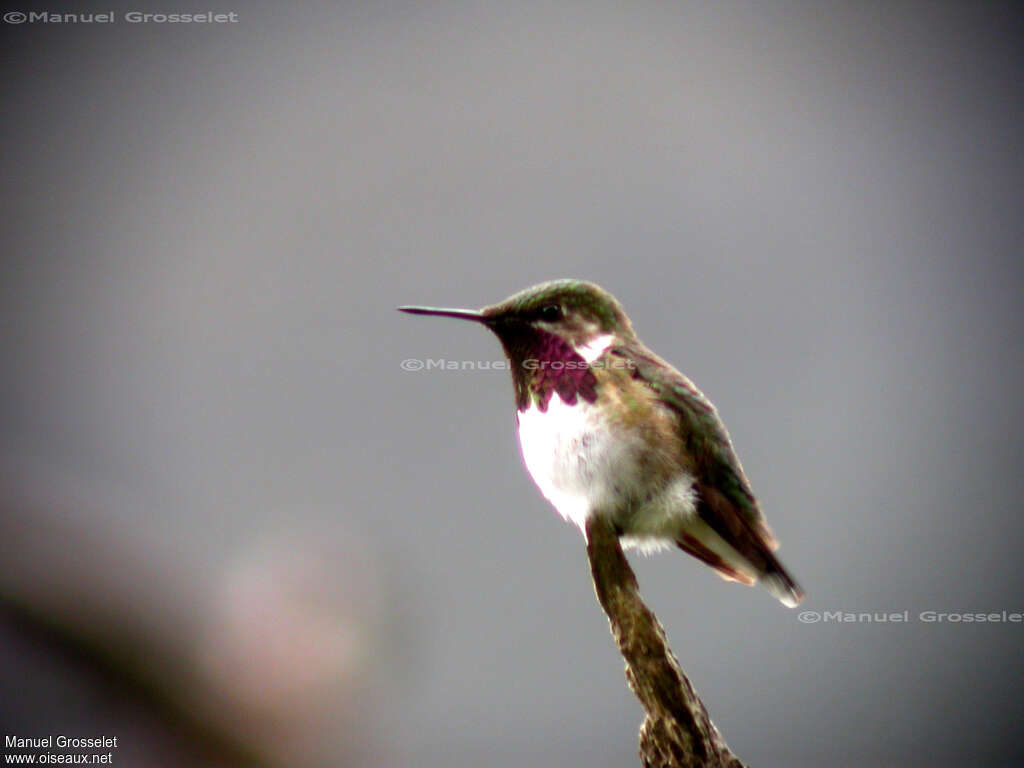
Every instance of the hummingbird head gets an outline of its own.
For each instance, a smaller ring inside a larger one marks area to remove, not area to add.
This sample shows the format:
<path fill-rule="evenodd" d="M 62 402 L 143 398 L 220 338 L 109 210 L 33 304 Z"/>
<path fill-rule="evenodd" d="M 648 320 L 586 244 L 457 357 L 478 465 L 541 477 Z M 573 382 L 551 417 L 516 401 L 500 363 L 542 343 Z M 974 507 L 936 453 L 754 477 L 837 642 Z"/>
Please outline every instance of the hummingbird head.
<path fill-rule="evenodd" d="M 482 323 L 497 335 L 511 363 L 517 394 L 517 401 L 521 406 L 528 401 L 527 392 L 532 391 L 545 403 L 551 385 L 567 394 L 574 389 L 592 388 L 592 374 L 582 363 L 590 363 L 612 344 L 636 339 L 630 320 L 616 299 L 609 293 L 593 283 L 575 280 L 557 280 L 540 284 L 521 291 L 496 304 L 476 310 L 405 306 L 398 309 L 408 313 L 452 317 Z M 574 366 L 552 366 L 551 363 L 574 363 Z"/>
<path fill-rule="evenodd" d="M 484 320 L 500 338 L 522 336 L 556 336 L 577 351 L 591 346 L 601 338 L 615 339 L 632 338 L 634 334 L 629 319 L 616 299 L 609 293 L 593 283 L 575 280 L 557 280 L 540 284 L 519 292 L 499 303 L 480 310 Z"/>
<path fill-rule="evenodd" d="M 452 317 L 480 322 L 490 328 L 499 338 L 509 351 L 509 344 L 517 350 L 523 346 L 534 352 L 554 337 L 585 358 L 592 354 L 596 343 L 606 345 L 614 340 L 630 340 L 635 338 L 630 320 L 614 296 L 593 283 L 575 280 L 557 280 L 540 284 L 523 290 L 496 304 L 477 310 L 404 306 L 401 311 L 418 314 Z"/>

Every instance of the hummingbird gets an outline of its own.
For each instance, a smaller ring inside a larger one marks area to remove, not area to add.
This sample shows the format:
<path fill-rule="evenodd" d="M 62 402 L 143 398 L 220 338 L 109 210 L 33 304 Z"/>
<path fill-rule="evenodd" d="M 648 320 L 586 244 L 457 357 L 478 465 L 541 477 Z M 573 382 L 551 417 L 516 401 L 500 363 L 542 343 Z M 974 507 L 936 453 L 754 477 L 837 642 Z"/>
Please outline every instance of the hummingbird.
<path fill-rule="evenodd" d="M 536 486 L 562 517 L 578 526 L 586 537 L 587 519 L 601 515 L 609 517 L 624 547 L 646 553 L 676 547 L 709 565 L 724 579 L 749 585 L 760 584 L 789 608 L 797 605 L 805 594 L 774 554 L 778 544 L 767 524 L 716 408 L 688 378 L 647 348 L 637 336 L 622 306 L 611 294 L 591 282 L 558 279 L 528 288 L 481 310 L 408 306 L 398 307 L 402 312 L 462 319 L 482 324 L 499 337 L 513 377 L 518 438 L 524 463 Z"/>

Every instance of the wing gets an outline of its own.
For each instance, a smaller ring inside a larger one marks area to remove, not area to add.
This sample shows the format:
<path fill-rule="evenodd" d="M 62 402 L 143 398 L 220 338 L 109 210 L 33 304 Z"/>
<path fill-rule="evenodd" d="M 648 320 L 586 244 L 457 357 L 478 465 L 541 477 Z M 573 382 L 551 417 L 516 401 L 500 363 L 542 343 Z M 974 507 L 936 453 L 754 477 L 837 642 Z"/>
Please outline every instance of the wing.
<path fill-rule="evenodd" d="M 628 362 L 633 376 L 646 382 L 665 404 L 678 413 L 680 437 L 695 463 L 697 487 L 700 502 L 698 512 L 705 521 L 729 542 L 742 543 L 753 535 L 762 547 L 770 551 L 776 548 L 777 544 L 765 520 L 733 448 L 729 435 L 714 406 L 690 380 L 658 356 L 638 344 L 622 344 L 609 349 L 607 353 Z"/>
<path fill-rule="evenodd" d="M 634 377 L 642 380 L 679 416 L 679 435 L 694 463 L 697 496 L 697 515 L 723 540 L 756 570 L 760 582 L 787 606 L 792 607 L 799 603 L 805 594 L 773 554 L 777 542 L 769 529 L 733 448 L 727 431 L 712 404 L 688 378 L 637 342 L 609 348 L 608 354 L 627 361 Z M 676 544 L 711 565 L 727 578 L 750 582 L 743 574 L 733 569 L 717 554 L 684 537 Z"/>

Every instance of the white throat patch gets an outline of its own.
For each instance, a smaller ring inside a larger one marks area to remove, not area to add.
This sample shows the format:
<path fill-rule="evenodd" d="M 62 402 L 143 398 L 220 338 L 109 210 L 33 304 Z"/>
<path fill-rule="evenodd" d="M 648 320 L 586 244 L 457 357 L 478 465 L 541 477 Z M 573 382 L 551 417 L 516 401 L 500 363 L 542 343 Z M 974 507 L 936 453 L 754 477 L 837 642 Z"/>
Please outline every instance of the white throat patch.
<path fill-rule="evenodd" d="M 588 364 L 594 362 L 611 344 L 614 338 L 612 334 L 604 334 L 595 338 L 588 344 L 579 347 L 575 350 Z"/>

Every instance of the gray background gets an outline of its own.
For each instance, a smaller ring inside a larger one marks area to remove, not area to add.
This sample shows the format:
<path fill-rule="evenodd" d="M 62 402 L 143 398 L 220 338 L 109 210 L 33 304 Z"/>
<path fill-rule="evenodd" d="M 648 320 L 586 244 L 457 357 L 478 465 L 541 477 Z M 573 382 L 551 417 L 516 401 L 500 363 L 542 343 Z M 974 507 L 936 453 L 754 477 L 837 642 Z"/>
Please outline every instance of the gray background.
<path fill-rule="evenodd" d="M 478 327 L 396 313 L 398 303 L 481 306 L 545 278 L 590 278 L 617 294 L 645 342 L 693 378 L 720 408 L 791 569 L 809 592 L 803 609 L 866 611 L 1022 611 L 1022 289 L 1022 27 L 1011 7 L 984 3 L 369 3 L 211 6 L 240 14 L 231 25 L 4 25 L 2 218 L 0 441 L 6 454 L 89 490 L 80 523 L 108 526 L 194 571 L 212 593 L 225 567 L 274 536 L 335 540 L 369 561 L 333 590 L 373 591 L 384 628 L 366 660 L 384 733 L 376 762 L 387 765 L 633 766 L 639 713 L 591 589 L 580 535 L 555 516 L 523 472 L 514 437 L 511 385 L 504 371 L 403 372 L 402 359 L 500 360 L 500 346 Z M 726 584 L 688 557 L 634 558 L 643 591 L 732 749 L 755 766 L 1009 765 L 1021 763 L 1022 625 L 803 624 L 764 592 Z"/>

